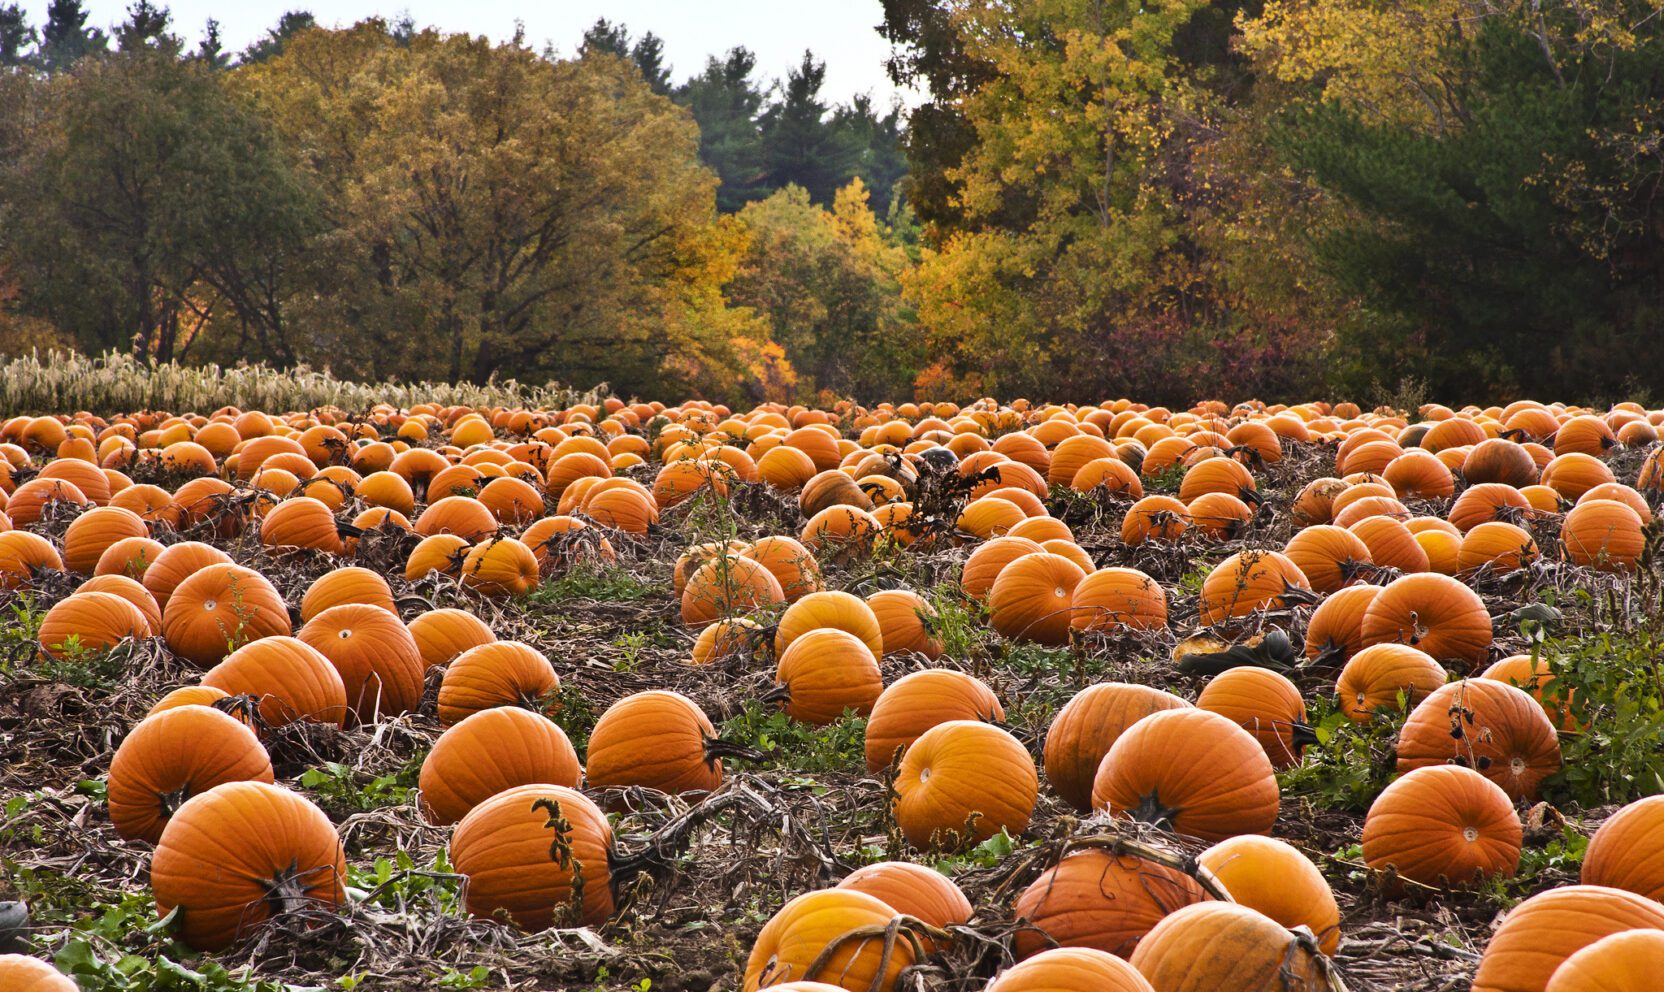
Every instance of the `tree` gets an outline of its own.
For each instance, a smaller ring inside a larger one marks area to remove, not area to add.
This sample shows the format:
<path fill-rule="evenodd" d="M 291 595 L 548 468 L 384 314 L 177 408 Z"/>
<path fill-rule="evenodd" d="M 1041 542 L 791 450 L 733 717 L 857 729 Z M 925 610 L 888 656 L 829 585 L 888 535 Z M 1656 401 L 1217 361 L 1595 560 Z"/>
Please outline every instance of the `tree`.
<path fill-rule="evenodd" d="M 737 211 L 747 203 L 767 195 L 759 120 L 765 96 L 754 80 L 755 56 L 744 47 L 735 47 L 721 59 L 710 57 L 702 73 L 688 80 L 676 93 L 676 101 L 689 109 L 699 127 L 701 160 L 718 175 L 720 182 L 716 203 L 724 213 Z"/>
<path fill-rule="evenodd" d="M 654 93 L 661 96 L 668 96 L 671 91 L 671 67 L 664 62 L 663 40 L 653 33 L 648 31 L 630 49 L 630 57 L 640 72 L 643 79 Z"/>
<path fill-rule="evenodd" d="M 224 51 L 220 31 L 219 21 L 210 17 L 206 23 L 202 39 L 192 57 L 202 62 L 211 69 L 219 70 L 230 66 L 230 55 Z"/>
<path fill-rule="evenodd" d="M 901 107 L 894 106 L 882 116 L 877 113 L 868 94 L 856 94 L 848 105 L 840 106 L 834 111 L 831 125 L 832 131 L 845 133 L 858 151 L 855 170 L 869 193 L 874 211 L 880 215 L 888 213 L 908 172 L 908 165 L 902 145 L 902 129 Z"/>
<path fill-rule="evenodd" d="M 861 153 L 857 139 L 846 128 L 829 126 L 828 108 L 819 95 L 825 79 L 825 65 L 806 50 L 798 66 L 789 72 L 781 99 L 767 108 L 760 119 L 763 161 L 769 184 L 775 188 L 796 184 L 808 192 L 813 203 L 830 204 L 838 188 L 854 175 Z"/>
<path fill-rule="evenodd" d="M 9 208 L 6 265 L 18 277 L 23 308 L 73 334 L 87 350 L 129 349 L 137 356 L 167 360 L 186 352 L 205 323 L 238 307 L 214 291 L 214 274 L 299 225 L 293 218 L 305 196 L 258 120 L 233 102 L 205 64 L 145 48 L 86 61 L 41 85 L 40 106 L 17 155 L 9 156 L 0 175 L 0 200 Z"/>
<path fill-rule="evenodd" d="M 627 26 L 622 23 L 614 23 L 604 18 L 599 18 L 584 34 L 579 47 L 580 57 L 589 57 L 597 55 L 608 55 L 621 59 L 629 59 L 631 53 L 630 36 Z"/>
<path fill-rule="evenodd" d="M 39 36 L 35 28 L 29 23 L 27 13 L 17 2 L 0 6 L 0 67 L 18 67 L 26 62 L 25 50 L 38 42 Z"/>
<path fill-rule="evenodd" d="M 99 28 L 86 28 L 87 13 L 80 0 L 51 0 L 48 7 L 48 19 L 41 33 L 40 60 L 44 69 L 49 72 L 62 71 L 72 66 L 84 55 L 105 50 L 109 41 Z"/>
<path fill-rule="evenodd" d="M 290 40 L 301 33 L 316 27 L 315 15 L 303 10 L 292 10 L 281 15 L 277 24 L 267 31 L 266 36 L 251 44 L 244 52 L 242 61 L 246 63 L 260 63 L 276 57 L 284 52 Z"/>
<path fill-rule="evenodd" d="M 117 50 L 124 52 L 131 52 L 149 48 L 175 53 L 183 46 L 179 38 L 168 33 L 171 16 L 167 8 L 155 6 L 150 0 L 135 0 L 128 8 L 127 19 L 116 28 Z"/>

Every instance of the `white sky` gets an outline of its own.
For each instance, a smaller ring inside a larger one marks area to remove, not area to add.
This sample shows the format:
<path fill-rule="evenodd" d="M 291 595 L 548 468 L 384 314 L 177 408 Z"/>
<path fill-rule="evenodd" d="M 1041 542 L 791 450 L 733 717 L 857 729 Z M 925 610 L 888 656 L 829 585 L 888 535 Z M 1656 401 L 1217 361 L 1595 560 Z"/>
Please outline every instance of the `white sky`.
<path fill-rule="evenodd" d="M 879 108 L 887 107 L 894 95 L 913 105 L 921 98 L 908 92 L 897 93 L 882 68 L 890 48 L 873 28 L 883 20 L 880 0 L 546 0 L 542 3 L 519 4 L 501 0 L 470 0 L 465 3 L 419 0 L 172 0 L 173 30 L 194 46 L 209 16 L 219 19 L 226 49 L 239 51 L 270 28 L 287 9 L 307 9 L 325 26 L 345 25 L 376 14 L 391 21 L 407 10 L 418 25 L 501 38 L 512 37 L 517 19 L 524 23 L 528 41 L 537 49 L 550 41 L 564 54 L 575 50 L 584 30 L 599 17 L 626 24 L 634 37 L 651 30 L 665 40 L 667 59 L 678 82 L 702 68 L 707 57 L 741 44 L 757 54 L 760 79 L 783 78 L 807 47 L 828 64 L 824 96 L 839 103 L 858 93 L 872 93 Z M 89 23 L 108 28 L 124 19 L 129 0 L 88 0 Z M 43 23 L 48 0 L 23 0 L 37 29 Z"/>

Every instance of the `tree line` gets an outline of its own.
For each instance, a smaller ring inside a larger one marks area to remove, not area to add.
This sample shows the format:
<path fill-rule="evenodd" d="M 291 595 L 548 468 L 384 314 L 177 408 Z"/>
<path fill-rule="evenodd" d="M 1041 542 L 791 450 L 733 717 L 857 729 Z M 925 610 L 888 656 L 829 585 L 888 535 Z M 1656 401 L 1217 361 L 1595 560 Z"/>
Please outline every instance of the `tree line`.
<path fill-rule="evenodd" d="M 0 351 L 47 343 L 193 361 L 252 359 L 392 377 L 485 381 L 498 373 L 645 394 L 747 399 L 1015 396 L 1184 402 L 1200 394 L 1381 396 L 1413 378 L 1438 398 L 1651 396 L 1664 375 L 1664 217 L 1655 192 L 1664 180 L 1664 23 L 1651 0 L 1594 0 L 1556 5 L 1490 0 L 1173 0 L 1157 7 L 1100 0 L 883 0 L 891 78 L 928 96 L 905 116 L 860 97 L 836 106 L 821 93 L 825 67 L 809 54 L 776 83 L 761 81 L 754 56 L 738 47 L 677 80 L 659 38 L 601 20 L 565 54 L 374 20 L 330 31 L 293 12 L 244 52 L 226 53 L 211 22 L 194 45 L 174 35 L 166 9 L 138 0 L 108 33 L 89 26 L 78 0 L 55 0 L 38 31 L 12 6 L 0 13 Z"/>

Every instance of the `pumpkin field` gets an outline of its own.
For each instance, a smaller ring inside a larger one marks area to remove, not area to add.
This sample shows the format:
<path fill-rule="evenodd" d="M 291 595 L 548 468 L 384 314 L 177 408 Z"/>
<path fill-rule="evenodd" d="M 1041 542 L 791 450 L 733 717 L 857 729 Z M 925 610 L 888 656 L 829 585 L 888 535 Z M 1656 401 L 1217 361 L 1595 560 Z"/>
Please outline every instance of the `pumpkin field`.
<path fill-rule="evenodd" d="M 0 422 L 0 990 L 474 989 L 1114 992 L 1340 991 L 1641 992 L 1664 970 L 1664 594 L 1654 518 L 1664 494 L 1664 412 L 1639 405 L 1393 406 L 995 402 L 735 406 L 584 398 L 357 393 L 336 403 L 24 410 Z"/>

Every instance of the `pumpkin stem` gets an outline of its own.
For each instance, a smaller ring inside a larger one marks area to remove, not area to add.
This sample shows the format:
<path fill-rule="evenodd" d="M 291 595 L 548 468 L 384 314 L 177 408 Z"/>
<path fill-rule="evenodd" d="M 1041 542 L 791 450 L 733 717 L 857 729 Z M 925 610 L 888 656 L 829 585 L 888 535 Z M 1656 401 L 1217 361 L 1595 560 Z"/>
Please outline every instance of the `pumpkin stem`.
<path fill-rule="evenodd" d="M 714 765 L 716 761 L 722 758 L 729 758 L 761 763 L 770 756 L 761 750 L 718 738 L 705 738 L 704 745 L 705 759 L 708 765 Z"/>
<path fill-rule="evenodd" d="M 303 877 L 313 871 L 333 869 L 328 867 L 301 870 L 298 861 L 293 861 L 288 868 L 281 871 L 273 878 L 265 881 L 267 892 L 265 900 L 269 904 L 271 915 L 275 917 L 302 909 L 315 901 L 308 893 Z"/>
<path fill-rule="evenodd" d="M 1315 745 L 1320 742 L 1314 728 L 1307 724 L 1295 722 L 1291 724 L 1291 741 L 1298 748 Z"/>
<path fill-rule="evenodd" d="M 777 683 L 773 688 L 765 692 L 758 697 L 759 702 L 765 704 L 788 701 L 791 696 L 790 683 Z"/>
<path fill-rule="evenodd" d="M 1134 820 L 1162 829 L 1171 831 L 1173 818 L 1182 811 L 1178 808 L 1162 806 L 1158 792 L 1153 790 L 1149 794 L 1142 797 L 1138 806 L 1128 811 Z"/>
<path fill-rule="evenodd" d="M 158 793 L 157 797 L 161 815 L 164 819 L 171 818 L 178 809 L 191 796 L 188 787 L 183 787 L 171 793 Z"/>

